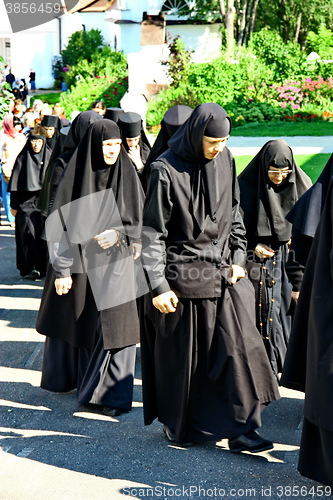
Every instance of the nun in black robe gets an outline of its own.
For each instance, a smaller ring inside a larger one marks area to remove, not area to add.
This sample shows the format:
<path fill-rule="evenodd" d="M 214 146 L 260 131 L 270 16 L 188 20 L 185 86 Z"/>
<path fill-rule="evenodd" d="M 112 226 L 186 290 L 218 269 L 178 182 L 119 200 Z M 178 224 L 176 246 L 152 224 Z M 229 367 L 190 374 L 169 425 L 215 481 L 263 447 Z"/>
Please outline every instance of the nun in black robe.
<path fill-rule="evenodd" d="M 144 211 L 143 262 L 150 281 L 154 304 L 163 297 L 168 297 L 168 306 L 158 307 L 158 315 L 141 332 L 141 349 L 144 411 L 144 421 L 147 426 L 157 417 L 164 425 L 164 432 L 170 441 L 182 443 L 230 438 L 229 444 L 231 451 L 241 451 L 239 439 L 246 434 L 261 442 L 250 451 L 272 448 L 272 444 L 253 431 L 261 425 L 261 412 L 263 405 L 278 398 L 278 390 L 254 319 L 254 292 L 251 283 L 245 277 L 236 282 L 236 277 L 245 276 L 246 243 L 244 226 L 239 212 L 238 189 L 234 161 L 229 150 L 219 146 L 208 160 L 203 148 L 204 136 L 223 138 L 223 146 L 230 131 L 230 120 L 224 109 L 211 102 L 197 107 L 187 121 L 174 135 L 169 142 L 169 149 L 152 164 Z"/>
<path fill-rule="evenodd" d="M 292 299 L 292 288 L 286 273 L 286 263 L 288 256 L 292 225 L 284 218 L 300 197 L 311 185 L 311 180 L 295 163 L 292 150 L 284 140 L 272 140 L 267 142 L 249 164 L 238 177 L 240 192 L 240 204 L 243 212 L 248 246 L 247 270 L 256 292 L 256 315 L 257 327 L 263 339 L 272 368 L 276 376 L 281 373 L 286 353 L 290 332 L 294 303 Z M 281 169 L 286 171 L 281 175 Z"/>
<path fill-rule="evenodd" d="M 119 154 L 110 167 L 104 160 L 102 141 L 121 142 L 119 129 L 113 121 L 100 119 L 90 126 L 64 172 L 45 229 L 54 270 L 49 268 L 37 321 L 37 331 L 49 337 L 65 341 L 74 347 L 68 368 L 47 343 L 44 354 L 41 386 L 50 391 L 63 392 L 77 388 L 79 403 L 101 405 L 112 411 L 114 415 L 131 409 L 136 345 L 139 339 L 139 325 L 136 306 L 133 254 L 140 237 L 142 218 L 143 194 L 139 181 L 128 156 L 123 147 L 119 146 Z M 100 241 L 104 234 L 112 235 L 104 237 L 113 239 L 109 246 L 102 247 Z M 64 296 L 56 293 L 55 282 L 64 286 Z M 65 281 L 71 275 L 72 286 Z"/>
<path fill-rule="evenodd" d="M 124 112 L 119 116 L 118 125 L 121 131 L 122 140 L 125 148 L 130 157 L 135 168 L 140 177 L 145 164 L 151 150 L 151 146 L 143 128 L 142 118 L 138 113 L 132 112 Z"/>
<path fill-rule="evenodd" d="M 30 279 L 38 279 L 45 276 L 47 261 L 47 248 L 45 242 L 42 238 L 42 218 L 41 213 L 37 206 L 46 168 L 52 151 L 47 147 L 45 135 L 41 135 L 40 129 L 33 129 L 23 149 L 16 159 L 8 189 L 11 193 L 11 208 L 16 211 L 15 228 L 16 250 L 16 264 L 21 276 Z M 40 151 L 35 153 L 33 144 L 39 142 L 38 148 L 41 147 Z"/>
<path fill-rule="evenodd" d="M 291 341 L 295 338 L 299 340 L 300 352 L 291 351 L 290 364 L 293 360 L 300 369 L 299 375 L 294 371 L 296 377 L 290 378 L 289 373 L 283 384 L 301 391 L 305 391 L 304 416 L 303 426 L 298 467 L 299 472 L 303 475 L 326 485 L 333 486 L 333 417 L 332 412 L 333 402 L 333 258 L 332 244 L 333 240 L 333 184 L 331 180 L 317 230 L 314 237 L 306 264 L 300 295 L 297 305 L 291 333 Z"/>
<path fill-rule="evenodd" d="M 59 137 L 61 127 L 63 126 L 59 117 L 55 115 L 44 115 L 42 119 L 41 124 L 45 131 L 46 131 L 47 136 L 47 144 L 51 150 L 52 152 L 53 150 Z"/>
<path fill-rule="evenodd" d="M 185 105 L 174 105 L 165 113 L 161 123 L 161 128 L 156 138 L 143 168 L 140 178 L 144 190 L 146 193 L 148 179 L 150 171 L 150 165 L 164 152 L 168 149 L 168 141 L 178 129 L 187 119 L 192 113 L 193 109 Z"/>

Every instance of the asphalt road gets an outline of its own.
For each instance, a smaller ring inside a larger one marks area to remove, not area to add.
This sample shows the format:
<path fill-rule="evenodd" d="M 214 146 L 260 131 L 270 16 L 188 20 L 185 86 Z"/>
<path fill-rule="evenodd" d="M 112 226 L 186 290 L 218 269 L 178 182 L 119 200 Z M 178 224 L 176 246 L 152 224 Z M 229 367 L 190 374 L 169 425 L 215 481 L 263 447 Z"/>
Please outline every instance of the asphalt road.
<path fill-rule="evenodd" d="M 281 399 L 271 404 L 263 414 L 262 435 L 274 441 L 274 450 L 253 455 L 246 453 L 231 455 L 225 440 L 215 444 L 198 445 L 187 449 L 172 446 L 165 440 L 159 422 L 147 427 L 143 426 L 140 366 L 140 350 L 138 346 L 137 368 L 134 396 L 134 407 L 131 413 L 113 419 L 85 409 L 77 403 L 75 393 L 53 394 L 39 388 L 44 338 L 35 331 L 34 326 L 44 282 L 32 282 L 20 278 L 15 265 L 15 247 L 14 230 L 3 224 L 0 228 L 0 437 L 0 500 L 88 500 L 136 498 L 158 498 L 162 499 L 185 498 L 233 499 L 256 498 L 288 499 L 293 498 L 314 499 L 328 496 L 319 484 L 302 477 L 297 471 L 297 464 L 303 403 L 303 395 L 297 392 L 281 389 Z"/>

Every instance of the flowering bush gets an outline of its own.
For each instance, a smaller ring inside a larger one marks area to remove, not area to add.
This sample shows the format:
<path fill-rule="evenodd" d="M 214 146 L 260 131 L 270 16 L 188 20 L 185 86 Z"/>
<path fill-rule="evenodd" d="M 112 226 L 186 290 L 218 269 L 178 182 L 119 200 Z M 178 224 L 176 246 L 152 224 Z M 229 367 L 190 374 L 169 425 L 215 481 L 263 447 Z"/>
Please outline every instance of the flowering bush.
<path fill-rule="evenodd" d="M 119 102 L 127 90 L 128 86 L 128 78 L 124 77 L 119 80 L 113 80 L 106 76 L 97 75 L 96 77 L 92 77 L 80 78 L 74 86 L 66 94 L 65 92 L 61 94 L 61 103 L 64 108 L 66 117 L 70 117 L 72 111 L 82 111 L 90 109 L 93 101 L 98 100 L 102 100 L 106 107 L 119 107 Z"/>

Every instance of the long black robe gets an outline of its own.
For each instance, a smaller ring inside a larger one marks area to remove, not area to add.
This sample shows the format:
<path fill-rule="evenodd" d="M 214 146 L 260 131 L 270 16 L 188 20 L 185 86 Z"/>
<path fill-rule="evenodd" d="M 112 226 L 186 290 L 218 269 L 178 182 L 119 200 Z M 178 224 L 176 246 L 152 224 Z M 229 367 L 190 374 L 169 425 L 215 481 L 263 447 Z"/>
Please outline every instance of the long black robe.
<path fill-rule="evenodd" d="M 293 225 L 292 240 L 286 268 L 289 280 L 292 284 L 295 291 L 300 291 L 304 270 L 315 232 L 317 228 L 326 199 L 329 184 L 333 174 L 333 155 L 331 155 L 319 177 L 310 189 L 302 195 L 285 218 Z"/>
<path fill-rule="evenodd" d="M 293 376 L 292 382 L 294 388 L 305 392 L 304 421 L 298 469 L 303 475 L 333 487 L 333 421 L 332 417 L 333 395 L 333 282 L 333 262 L 332 258 L 333 226 L 333 185 L 332 180 L 327 193 L 327 197 L 307 261 L 299 299 L 297 305 L 291 333 L 291 340 L 298 337 L 300 347 L 294 360 L 295 365 L 299 367 L 298 380 Z M 294 375 L 298 376 L 295 368 Z"/>
<path fill-rule="evenodd" d="M 208 122 L 228 119 L 224 109 L 214 104 L 200 105 L 169 142 L 170 148 L 152 165 L 144 212 L 144 226 L 151 229 L 144 232 L 143 258 L 153 291 L 155 296 L 172 289 L 180 299 L 175 313 L 160 314 L 146 299 L 146 324 L 141 333 L 144 416 L 145 424 L 149 424 L 156 418 L 168 425 L 179 443 L 189 440 L 216 440 L 241 434 L 259 426 L 261 405 L 277 398 L 278 392 L 261 340 L 254 323 L 254 302 L 253 287 L 246 278 L 231 287 L 230 280 L 230 264 L 245 265 L 245 231 L 238 207 L 238 191 L 234 162 L 230 152 L 226 149 L 214 160 L 208 161 L 203 157 L 202 139 Z"/>
<path fill-rule="evenodd" d="M 45 243 L 42 239 L 42 219 L 40 211 L 37 207 L 39 196 L 44 178 L 45 172 L 51 153 L 50 149 L 46 144 L 45 138 L 40 136 L 31 134 L 26 144 L 21 152 L 16 159 L 8 189 L 11 193 L 11 208 L 17 210 L 15 231 L 16 247 L 16 260 L 17 268 L 20 272 L 21 276 L 29 276 L 33 270 L 40 272 L 40 276 L 45 276 L 47 261 L 47 249 Z M 33 139 L 43 139 L 43 145 L 42 149 L 38 154 L 34 153 L 30 141 Z"/>
<path fill-rule="evenodd" d="M 291 237 L 292 225 L 284 218 L 301 195 L 311 186 L 311 180 L 295 163 L 291 148 L 282 140 L 273 140 L 267 142 L 250 163 L 238 177 L 240 189 L 240 203 L 244 216 L 244 220 L 248 242 L 248 257 L 247 268 L 249 276 L 256 290 L 256 307 L 257 327 L 263 339 L 274 372 L 277 376 L 282 371 L 289 338 L 294 304 L 291 297 L 292 288 L 288 280 L 286 272 L 286 261 L 288 257 L 288 243 Z M 276 185 L 269 180 L 267 171 L 271 167 L 286 168 L 293 170 L 280 185 Z M 263 259 L 258 258 L 255 254 L 255 248 L 258 243 L 266 244 L 275 251 L 274 257 Z"/>
<path fill-rule="evenodd" d="M 114 375 L 105 371 L 105 359 L 109 359 L 107 366 L 116 359 L 110 353 L 121 358 L 120 349 L 128 348 L 130 364 L 134 354 L 132 347 L 139 341 L 139 325 L 135 299 L 127 293 L 131 285 L 131 276 L 121 263 L 128 263 L 131 270 L 132 252 L 128 242 L 139 239 L 141 228 L 143 193 L 135 172 L 126 152 L 122 149 L 115 165 L 108 167 L 104 162 L 101 151 L 102 141 L 119 130 L 114 123 L 108 120 L 100 120 L 90 126 L 77 150 L 70 160 L 59 185 L 51 213 L 46 224 L 46 234 L 50 243 L 63 240 L 68 246 L 67 251 L 54 260 L 56 272 L 49 267 L 37 322 L 37 331 L 50 337 L 51 341 L 60 339 L 71 345 L 73 350 L 65 349 L 62 343 L 55 341 L 52 345 L 77 365 L 78 374 L 74 379 L 74 386 L 79 388 L 79 401 L 87 403 L 87 393 L 94 394 L 94 404 L 97 397 L 94 384 L 98 383 L 100 404 L 111 405 L 110 394 L 104 395 Z M 120 232 L 120 245 L 104 251 L 90 238 L 111 227 L 116 227 Z M 67 295 L 59 296 L 55 293 L 54 278 L 68 275 L 68 264 L 72 270 L 73 287 Z M 46 371 L 42 379 L 42 386 L 52 391 L 57 383 L 52 382 L 52 374 Z M 70 368 L 68 380 L 62 376 L 61 386 L 69 390 L 72 368 Z M 129 374 L 128 385 L 133 386 L 133 374 Z M 74 202 L 66 213 L 68 201 Z M 55 213 L 55 221 L 50 220 Z M 61 234 L 65 226 L 65 236 Z M 79 356 L 75 351 L 79 347 Z M 100 275 L 99 270 L 105 271 Z M 115 211 L 114 200 L 117 206 Z"/>

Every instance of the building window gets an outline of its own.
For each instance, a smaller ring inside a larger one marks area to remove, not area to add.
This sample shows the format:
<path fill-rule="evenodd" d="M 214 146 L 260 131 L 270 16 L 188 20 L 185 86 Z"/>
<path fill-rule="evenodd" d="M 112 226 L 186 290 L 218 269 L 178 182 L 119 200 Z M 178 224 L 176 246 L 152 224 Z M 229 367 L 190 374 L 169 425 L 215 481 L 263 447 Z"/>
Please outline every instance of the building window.
<path fill-rule="evenodd" d="M 184 7 L 188 7 L 191 1 L 187 0 L 166 0 L 163 5 L 162 8 L 162 13 L 163 11 L 166 15 L 170 15 L 181 14 Z"/>

